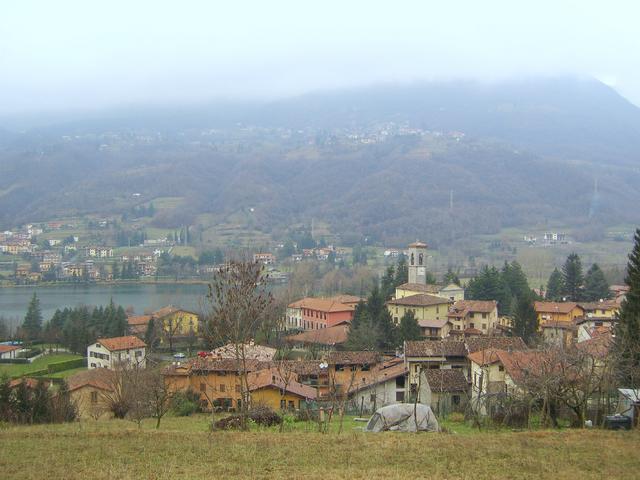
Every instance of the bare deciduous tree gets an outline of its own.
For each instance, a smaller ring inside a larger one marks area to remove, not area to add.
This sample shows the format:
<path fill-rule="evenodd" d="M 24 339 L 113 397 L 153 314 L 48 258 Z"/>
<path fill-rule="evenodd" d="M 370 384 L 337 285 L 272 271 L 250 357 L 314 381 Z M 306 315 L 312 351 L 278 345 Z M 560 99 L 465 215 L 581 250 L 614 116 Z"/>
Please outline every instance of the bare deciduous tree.
<path fill-rule="evenodd" d="M 230 344 L 233 349 L 241 385 L 241 404 L 239 408 L 241 419 L 241 429 L 247 429 L 247 417 L 250 395 L 248 382 L 247 347 L 257 336 L 272 328 L 272 318 L 268 313 L 273 302 L 273 298 L 266 288 L 267 275 L 262 264 L 255 262 L 240 262 L 234 261 L 220 269 L 209 288 L 208 300 L 209 308 L 204 320 L 204 336 L 210 345 Z"/>

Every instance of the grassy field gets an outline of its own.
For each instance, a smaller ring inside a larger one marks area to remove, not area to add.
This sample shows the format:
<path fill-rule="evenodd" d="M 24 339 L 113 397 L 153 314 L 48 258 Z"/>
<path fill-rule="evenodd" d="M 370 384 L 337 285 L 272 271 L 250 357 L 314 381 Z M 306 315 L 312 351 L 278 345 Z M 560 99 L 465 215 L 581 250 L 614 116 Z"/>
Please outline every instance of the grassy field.
<path fill-rule="evenodd" d="M 27 364 L 0 364 L 0 376 L 5 374 L 11 377 L 26 375 L 32 372 L 46 368 L 49 363 L 53 363 L 80 358 L 83 356 L 67 353 L 55 353 L 53 354 L 48 354 L 38 358 L 31 363 Z M 67 372 L 58 372 L 61 374 Z"/>
<path fill-rule="evenodd" d="M 166 418 L 158 432 L 152 428 L 152 421 L 146 422 L 140 430 L 131 422 L 114 420 L 81 422 L 67 425 L 12 427 L 0 429 L 0 470 L 5 478 L 33 479 L 42 477 L 44 460 L 48 478 L 90 478 L 94 479 L 141 478 L 157 479 L 194 478 L 280 478 L 331 479 L 342 478 L 365 479 L 427 478 L 444 479 L 562 479 L 638 478 L 640 432 L 577 431 L 500 432 L 448 434 L 366 434 L 352 429 L 352 421 L 344 433 L 321 434 L 296 430 L 281 434 L 272 430 L 247 432 L 207 432 L 205 416 L 190 418 Z"/>

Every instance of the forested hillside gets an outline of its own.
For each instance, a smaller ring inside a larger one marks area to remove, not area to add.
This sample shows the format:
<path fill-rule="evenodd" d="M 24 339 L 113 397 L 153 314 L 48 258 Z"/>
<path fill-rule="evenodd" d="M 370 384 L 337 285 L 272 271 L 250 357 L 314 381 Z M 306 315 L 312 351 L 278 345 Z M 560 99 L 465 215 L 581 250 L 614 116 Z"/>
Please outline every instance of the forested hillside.
<path fill-rule="evenodd" d="M 426 236 L 435 244 L 461 235 L 496 232 L 503 227 L 558 222 L 570 225 L 639 223 L 640 213 L 630 206 L 640 203 L 640 111 L 609 88 L 594 81 L 565 79 L 513 83 L 489 86 L 466 83 L 374 87 L 340 92 L 319 93 L 266 104 L 214 105 L 176 109 L 160 108 L 113 112 L 10 132 L 12 124 L 6 119 L 0 126 L 6 129 L 0 136 L 0 227 L 77 213 L 119 213 L 156 197 L 184 197 L 186 201 L 163 219 L 170 224 L 190 224 L 198 213 L 208 212 L 220 221 L 237 212 L 251 211 L 253 226 L 268 232 L 313 218 L 329 223 L 335 232 L 347 237 L 366 235 L 380 241 L 399 242 Z"/>

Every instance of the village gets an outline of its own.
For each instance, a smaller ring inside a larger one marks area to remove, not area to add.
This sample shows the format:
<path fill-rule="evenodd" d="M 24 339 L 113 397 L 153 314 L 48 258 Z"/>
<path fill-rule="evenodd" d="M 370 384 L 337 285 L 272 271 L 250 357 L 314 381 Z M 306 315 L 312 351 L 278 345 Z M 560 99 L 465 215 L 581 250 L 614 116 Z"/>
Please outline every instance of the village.
<path fill-rule="evenodd" d="M 244 337 L 229 337 L 211 327 L 213 313 L 195 312 L 171 305 L 143 314 L 128 314 L 112 305 L 109 332 L 123 332 L 118 336 L 101 336 L 87 346 L 65 343 L 63 334 L 49 334 L 49 351 L 66 346 L 81 355 L 58 367 L 52 362 L 45 370 L 5 379 L 9 388 L 58 388 L 63 377 L 78 419 L 140 418 L 161 417 L 179 402 L 189 402 L 194 412 L 210 412 L 219 423 L 224 416 L 265 409 L 281 420 L 288 415 L 325 422 L 338 416 L 366 417 L 387 406 L 407 404 L 427 405 L 442 422 L 452 417 L 481 428 L 489 425 L 520 428 L 569 426 L 580 427 L 630 428 L 638 424 L 639 392 L 632 384 L 617 387 L 613 349 L 617 318 L 629 286 L 611 286 L 609 298 L 596 301 L 533 301 L 535 330 L 518 336 L 517 313 L 501 314 L 497 300 L 469 300 L 465 288 L 457 283 L 431 284 L 427 270 L 428 246 L 416 241 L 403 254 L 407 278 L 399 276 L 388 298 L 378 305 L 378 317 L 388 319 L 388 333 L 363 339 L 358 332 L 377 302 L 376 290 L 367 298 L 344 294 L 327 297 L 305 297 L 289 303 L 264 329 L 249 329 Z M 6 342 L 0 346 L 1 362 L 27 362 L 30 338 L 24 324 L 21 342 Z M 262 273 L 273 259 L 263 253 L 247 263 Z M 51 377 L 51 372 L 69 370 L 69 376 Z M 381 325 L 364 325 L 365 330 L 381 329 Z M 156 408 L 147 396 L 155 391 Z M 140 411 L 139 402 L 149 405 Z"/>

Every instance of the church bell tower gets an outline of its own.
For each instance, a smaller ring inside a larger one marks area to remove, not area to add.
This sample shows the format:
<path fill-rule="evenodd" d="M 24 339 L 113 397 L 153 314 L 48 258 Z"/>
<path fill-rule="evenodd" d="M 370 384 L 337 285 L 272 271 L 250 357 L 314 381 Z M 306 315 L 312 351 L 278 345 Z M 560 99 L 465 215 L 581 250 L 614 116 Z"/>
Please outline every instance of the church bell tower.
<path fill-rule="evenodd" d="M 407 261 L 408 265 L 408 277 L 409 283 L 426 284 L 426 260 L 427 244 L 417 241 L 408 246 L 408 257 Z"/>

